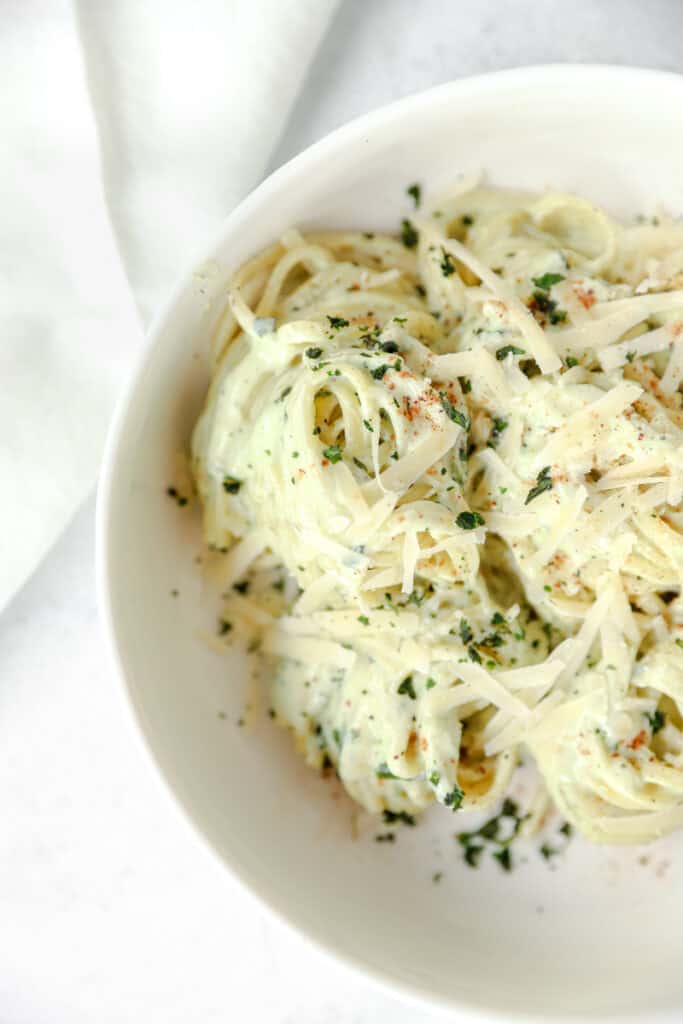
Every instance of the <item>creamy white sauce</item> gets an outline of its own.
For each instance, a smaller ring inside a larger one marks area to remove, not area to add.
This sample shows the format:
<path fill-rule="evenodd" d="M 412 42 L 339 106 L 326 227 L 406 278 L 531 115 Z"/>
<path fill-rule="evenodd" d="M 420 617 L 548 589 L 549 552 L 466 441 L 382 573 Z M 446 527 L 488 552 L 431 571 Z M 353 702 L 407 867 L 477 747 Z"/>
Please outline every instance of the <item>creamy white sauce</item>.
<path fill-rule="evenodd" d="M 273 716 L 292 730 L 309 764 L 334 766 L 350 794 L 370 810 L 418 811 L 435 799 L 454 810 L 490 806 L 505 792 L 522 747 L 532 751 L 553 798 L 567 818 L 592 839 L 641 842 L 683 824 L 683 632 L 679 592 L 683 570 L 680 351 L 683 293 L 674 254 L 683 251 L 683 228 L 666 220 L 656 228 L 623 228 L 583 199 L 475 189 L 455 195 L 403 228 L 403 241 L 357 233 L 303 237 L 296 232 L 243 268 L 235 279 L 209 397 L 193 439 L 194 466 L 208 542 L 225 553 L 225 585 L 245 584 L 225 600 L 231 638 L 246 637 L 268 662 Z M 293 580 L 279 604 L 281 569 Z"/>

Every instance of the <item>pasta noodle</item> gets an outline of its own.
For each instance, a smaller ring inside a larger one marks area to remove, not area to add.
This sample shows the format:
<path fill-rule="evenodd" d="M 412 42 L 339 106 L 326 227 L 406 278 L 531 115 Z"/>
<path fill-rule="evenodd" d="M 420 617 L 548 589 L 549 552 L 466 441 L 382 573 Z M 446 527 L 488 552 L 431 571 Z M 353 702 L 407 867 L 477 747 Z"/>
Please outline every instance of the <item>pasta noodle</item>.
<path fill-rule="evenodd" d="M 211 387 L 193 438 L 193 466 L 208 544 L 224 553 L 226 640 L 243 641 L 268 664 L 272 715 L 291 730 L 311 766 L 333 765 L 349 793 L 371 811 L 417 812 L 436 800 L 451 810 L 484 809 L 504 796 L 522 751 L 531 752 L 557 809 L 589 838 L 610 843 L 642 842 L 683 825 L 683 537 L 682 526 L 683 226 L 670 220 L 624 227 L 582 198 L 564 194 L 534 195 L 483 188 L 471 180 L 403 224 L 400 238 L 361 232 L 287 233 L 282 241 L 247 263 L 233 279 L 216 342 Z"/>

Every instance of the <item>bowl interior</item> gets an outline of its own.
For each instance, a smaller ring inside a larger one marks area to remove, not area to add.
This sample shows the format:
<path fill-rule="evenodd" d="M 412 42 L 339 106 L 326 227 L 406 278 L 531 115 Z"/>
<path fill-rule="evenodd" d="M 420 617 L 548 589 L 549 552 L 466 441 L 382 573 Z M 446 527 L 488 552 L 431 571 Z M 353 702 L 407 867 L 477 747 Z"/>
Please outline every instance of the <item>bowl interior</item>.
<path fill-rule="evenodd" d="M 499 74 L 447 86 L 400 103 L 341 130 L 274 175 L 230 217 L 206 260 L 179 288 L 153 330 L 150 346 L 114 426 L 100 499 L 100 564 L 104 612 L 130 699 L 152 755 L 181 805 L 218 854 L 275 911 L 332 951 L 394 986 L 440 1003 L 476 1006 L 508 1013 L 627 1015 L 683 1006 L 683 981 L 678 963 L 683 897 L 680 839 L 668 839 L 648 850 L 595 848 L 575 838 L 560 863 L 545 862 L 534 847 L 509 875 L 489 860 L 475 872 L 463 864 L 453 833 L 461 824 L 438 808 L 415 829 L 402 829 L 395 844 L 374 842 L 377 826 L 359 817 L 337 788 L 304 768 L 286 736 L 268 721 L 258 686 L 245 677 L 244 664 L 214 653 L 203 634 L 215 632 L 215 611 L 204 595 L 195 558 L 202 551 L 197 507 L 180 508 L 165 495 L 201 404 L 208 377 L 207 345 L 221 307 L 227 274 L 289 226 L 394 228 L 410 208 L 405 186 L 419 180 L 426 191 L 442 189 L 462 173 L 483 169 L 494 184 L 576 191 L 629 218 L 658 204 L 683 214 L 682 78 L 627 70 L 553 68 Z M 248 702 L 255 704 L 250 728 L 237 726 Z"/>

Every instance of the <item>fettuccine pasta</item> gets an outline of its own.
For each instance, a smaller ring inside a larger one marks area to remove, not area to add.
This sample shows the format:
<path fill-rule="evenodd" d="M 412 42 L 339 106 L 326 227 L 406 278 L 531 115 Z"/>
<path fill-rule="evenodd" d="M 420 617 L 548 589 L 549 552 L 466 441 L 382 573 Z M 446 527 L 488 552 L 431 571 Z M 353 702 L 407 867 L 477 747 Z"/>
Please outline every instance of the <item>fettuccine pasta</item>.
<path fill-rule="evenodd" d="M 271 714 L 292 731 L 311 766 L 333 765 L 349 793 L 370 811 L 417 812 L 435 800 L 453 811 L 488 808 L 504 795 L 523 751 L 532 755 L 553 801 L 567 820 L 594 841 L 643 842 L 683 825 L 683 536 L 682 531 L 683 225 L 664 217 L 624 227 L 582 198 L 560 194 L 534 196 L 465 184 L 403 222 L 399 238 L 360 232 L 290 233 L 243 267 L 233 279 L 215 348 L 211 388 L 193 439 L 193 467 L 209 545 L 222 553 L 225 640 L 243 643 L 268 666 Z"/>

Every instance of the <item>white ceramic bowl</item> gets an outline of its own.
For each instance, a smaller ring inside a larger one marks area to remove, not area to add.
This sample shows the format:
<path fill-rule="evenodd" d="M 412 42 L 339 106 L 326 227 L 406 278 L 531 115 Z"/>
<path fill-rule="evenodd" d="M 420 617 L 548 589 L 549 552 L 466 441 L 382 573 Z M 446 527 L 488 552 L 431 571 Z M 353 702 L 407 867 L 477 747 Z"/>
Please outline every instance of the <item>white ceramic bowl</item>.
<path fill-rule="evenodd" d="M 174 476 L 174 454 L 185 446 L 207 385 L 207 339 L 223 304 L 228 273 L 290 226 L 395 228 L 409 208 L 405 187 L 417 179 L 427 191 L 444 186 L 460 173 L 484 168 L 494 184 L 578 191 L 626 217 L 659 203 L 683 214 L 683 77 L 630 69 L 562 66 L 519 70 L 456 82 L 400 102 L 340 129 L 271 176 L 229 216 L 201 266 L 182 280 L 151 330 L 146 351 L 112 426 L 100 491 L 98 555 L 101 608 L 115 664 L 148 749 L 181 808 L 229 869 L 271 909 L 332 954 L 398 991 L 438 1005 L 526 1017 L 584 1015 L 589 1020 L 683 1020 L 683 972 L 680 967 L 683 882 L 679 838 L 652 848 L 646 865 L 638 861 L 643 851 L 592 848 L 576 838 L 556 871 L 534 852 L 508 876 L 491 862 L 474 872 L 463 864 L 453 834 L 458 823 L 437 807 L 417 829 L 404 829 L 394 846 L 352 836 L 350 806 L 301 764 L 286 735 L 265 720 L 250 734 L 237 727 L 247 691 L 242 666 L 215 655 L 197 635 L 203 625 L 213 628 L 212 611 L 202 606 L 195 556 L 201 547 L 197 509 L 179 509 L 164 493 Z"/>

